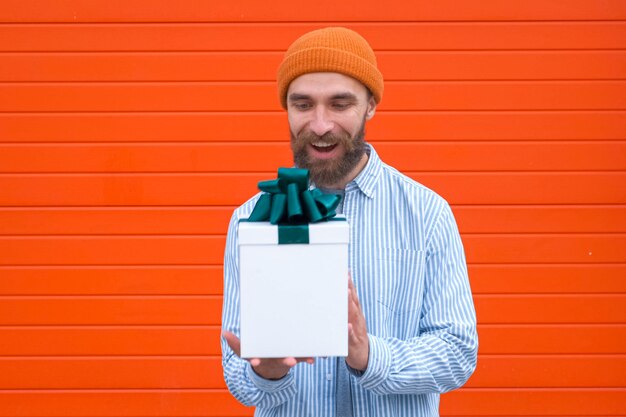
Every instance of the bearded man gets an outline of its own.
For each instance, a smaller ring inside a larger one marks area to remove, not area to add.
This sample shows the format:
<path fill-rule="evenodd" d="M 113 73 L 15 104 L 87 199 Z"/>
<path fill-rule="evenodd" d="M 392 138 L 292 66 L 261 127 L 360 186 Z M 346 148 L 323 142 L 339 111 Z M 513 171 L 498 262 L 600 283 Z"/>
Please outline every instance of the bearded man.
<path fill-rule="evenodd" d="M 259 196 L 255 196 L 233 212 L 225 251 L 222 356 L 225 380 L 231 393 L 243 404 L 256 407 L 255 416 L 439 416 L 439 394 L 462 386 L 475 369 L 478 345 L 475 314 L 461 239 L 449 205 L 437 194 L 382 162 L 372 146 L 365 142 L 365 125 L 374 115 L 383 93 L 383 81 L 374 52 L 365 39 L 347 28 L 330 27 L 305 33 L 289 47 L 278 70 L 278 91 L 281 104 L 287 112 L 294 162 L 297 167 L 309 169 L 311 180 L 318 189 L 342 196 L 339 210 L 350 224 L 349 269 L 348 356 L 339 358 L 260 358 L 245 360 L 239 357 L 239 304 L 237 228 L 239 220 L 249 216 Z"/>

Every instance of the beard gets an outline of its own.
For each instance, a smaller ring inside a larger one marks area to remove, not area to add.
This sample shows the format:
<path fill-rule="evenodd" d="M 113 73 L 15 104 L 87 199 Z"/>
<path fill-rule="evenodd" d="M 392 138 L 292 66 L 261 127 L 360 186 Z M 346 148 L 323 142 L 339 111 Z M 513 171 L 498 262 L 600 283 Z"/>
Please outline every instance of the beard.
<path fill-rule="evenodd" d="M 364 119 L 359 130 L 353 138 L 345 131 L 335 134 L 329 133 L 319 136 L 310 131 L 304 131 L 296 136 L 291 131 L 291 145 L 294 161 L 297 167 L 301 168 L 305 168 L 309 170 L 311 181 L 317 186 L 331 186 L 341 181 L 358 165 L 366 151 L 366 147 L 364 139 L 365 135 L 365 119 Z M 321 159 L 311 158 L 307 150 L 309 145 L 318 141 L 322 141 L 326 143 L 333 144 L 342 145 L 344 149 L 344 155 L 338 158 L 330 159 Z"/>

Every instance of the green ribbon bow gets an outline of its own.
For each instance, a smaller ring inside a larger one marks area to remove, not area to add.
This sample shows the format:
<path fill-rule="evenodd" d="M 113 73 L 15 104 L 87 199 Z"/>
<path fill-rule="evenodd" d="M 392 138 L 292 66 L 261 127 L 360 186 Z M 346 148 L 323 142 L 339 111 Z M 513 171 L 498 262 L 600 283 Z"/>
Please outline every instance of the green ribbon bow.
<path fill-rule="evenodd" d="M 274 180 L 262 181 L 258 182 L 258 188 L 265 192 L 257 202 L 248 220 L 253 222 L 262 221 L 268 221 L 274 225 L 301 225 L 307 223 L 314 223 L 329 219 L 336 215 L 335 211 L 341 199 L 340 195 L 326 194 L 317 189 L 309 190 L 309 173 L 308 169 L 292 168 L 278 168 L 278 178 Z"/>

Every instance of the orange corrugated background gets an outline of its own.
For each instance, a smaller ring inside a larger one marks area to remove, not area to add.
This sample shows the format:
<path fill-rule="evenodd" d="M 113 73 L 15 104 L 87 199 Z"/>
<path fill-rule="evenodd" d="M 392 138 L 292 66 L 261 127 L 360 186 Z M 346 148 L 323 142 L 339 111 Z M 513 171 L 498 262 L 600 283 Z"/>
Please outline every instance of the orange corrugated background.
<path fill-rule="evenodd" d="M 283 51 L 297 35 L 316 27 L 339 23 L 358 30 L 371 41 L 386 79 L 385 97 L 367 133 L 384 160 L 441 193 L 452 204 L 465 242 L 478 316 L 481 346 L 478 369 L 464 389 L 441 397 L 444 416 L 539 416 L 626 415 L 626 2 L 617 0 L 534 0 L 340 1 L 292 2 L 158 0 L 72 1 L 5 0 L 0 5 L 0 416 L 246 416 L 252 413 L 229 396 L 222 381 L 219 346 L 224 235 L 231 210 L 255 192 L 257 180 L 272 178 L 278 166 L 290 163 L 285 116 L 276 99 L 274 73 Z"/>

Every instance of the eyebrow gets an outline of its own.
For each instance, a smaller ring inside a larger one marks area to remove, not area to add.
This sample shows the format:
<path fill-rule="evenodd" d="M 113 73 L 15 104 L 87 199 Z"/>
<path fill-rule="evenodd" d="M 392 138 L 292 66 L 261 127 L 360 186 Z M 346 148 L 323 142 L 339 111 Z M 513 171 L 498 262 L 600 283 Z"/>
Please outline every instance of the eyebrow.
<path fill-rule="evenodd" d="M 288 100 L 290 101 L 305 100 L 310 99 L 310 96 L 305 94 L 295 93 L 293 93 L 288 96 Z"/>
<path fill-rule="evenodd" d="M 331 99 L 336 100 L 349 100 L 356 101 L 357 99 L 356 95 L 352 94 L 354 93 L 347 92 L 343 92 L 345 93 L 339 93 L 332 96 Z"/>
<path fill-rule="evenodd" d="M 356 95 L 350 92 L 341 92 L 343 93 L 338 93 L 331 96 L 331 100 L 349 100 L 356 101 L 357 99 Z M 310 95 L 298 93 L 293 93 L 288 96 L 288 100 L 291 101 L 303 100 L 307 100 L 312 99 Z"/>

